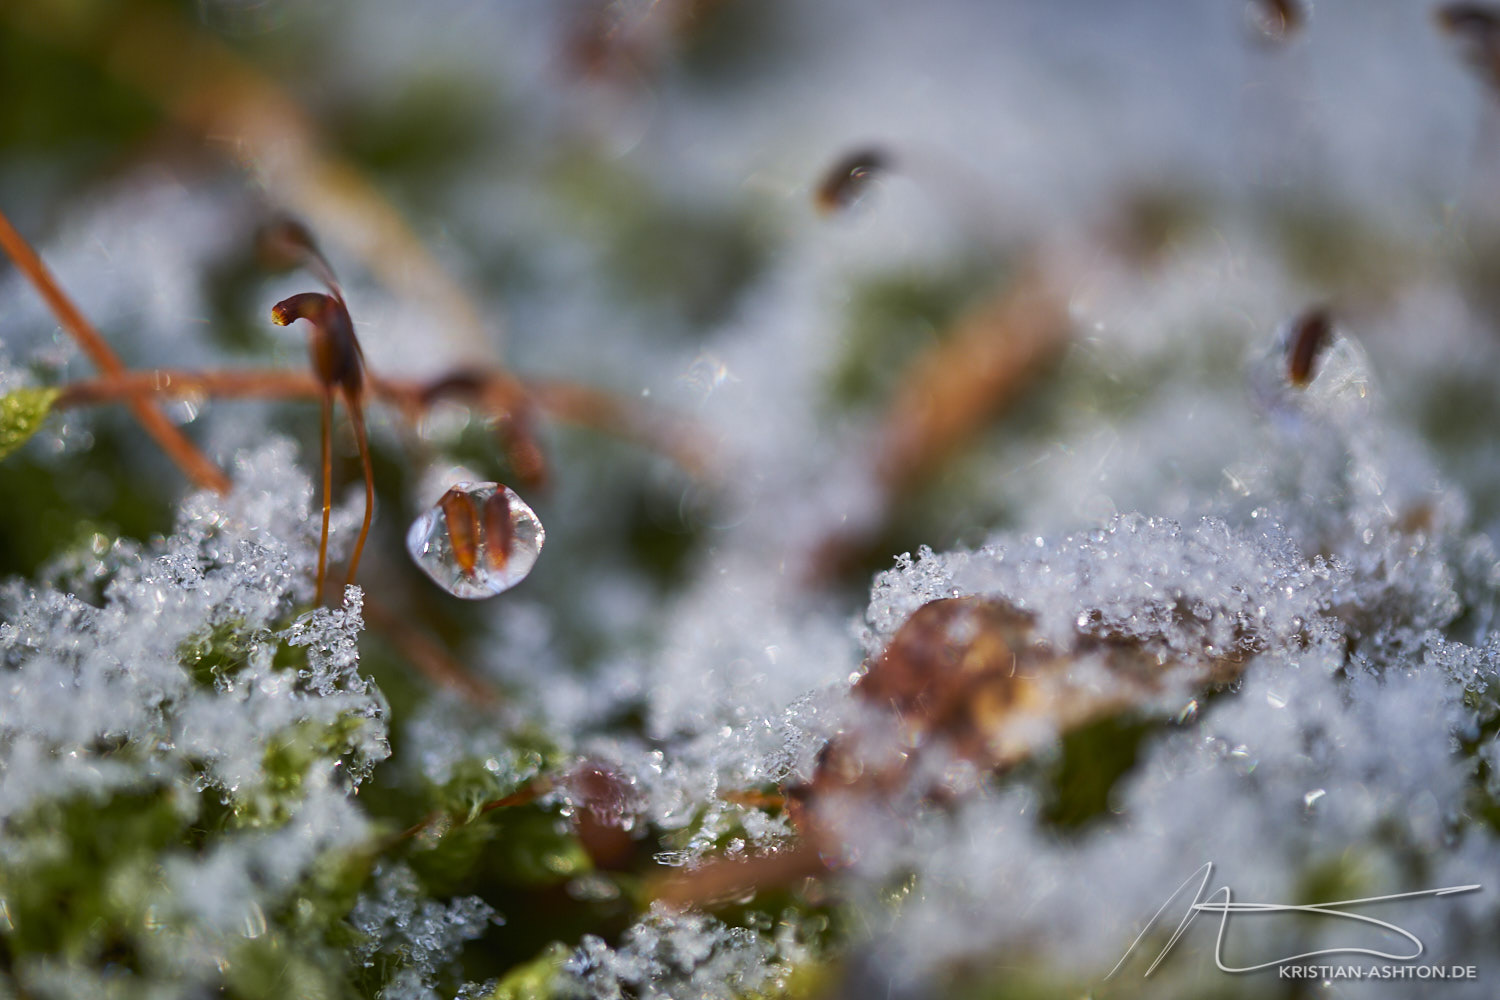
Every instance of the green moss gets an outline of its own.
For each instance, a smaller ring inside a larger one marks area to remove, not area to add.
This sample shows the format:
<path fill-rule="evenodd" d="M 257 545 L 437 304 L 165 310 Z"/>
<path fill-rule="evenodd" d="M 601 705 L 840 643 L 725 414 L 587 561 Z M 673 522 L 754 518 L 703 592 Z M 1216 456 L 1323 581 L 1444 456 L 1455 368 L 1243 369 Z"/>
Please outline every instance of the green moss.
<path fill-rule="evenodd" d="M 5 826 L 10 859 L 23 859 L 0 866 L 0 897 L 10 924 L 4 935 L 10 952 L 18 960 L 31 956 L 53 956 L 84 965 L 114 963 L 130 969 L 140 965 L 136 938 L 148 927 L 150 903 L 160 879 L 159 858 L 164 851 L 188 842 L 193 803 L 165 784 L 154 788 L 118 791 L 103 800 L 84 795 L 40 806 L 27 815 L 9 820 Z"/>
<path fill-rule="evenodd" d="M 464 80 L 432 70 L 404 81 L 399 89 L 372 100 L 362 96 L 328 117 L 336 126 L 330 141 L 351 159 L 377 172 L 386 183 L 398 185 L 405 201 L 417 206 L 438 209 L 448 192 L 450 176 L 465 169 L 471 159 L 478 156 L 505 118 L 491 91 L 477 89 Z"/>
<path fill-rule="evenodd" d="M 1106 982 L 1085 978 L 1074 978 L 1064 971 L 1044 968 L 1020 955 L 1017 960 L 1000 967 L 972 973 L 939 994 L 954 1000 L 1055 1000 L 1059 998 L 1093 998 L 1097 1000 L 1190 1000 L 1229 1000 L 1234 997 L 1267 996 L 1266 992 L 1257 985 L 1244 986 L 1238 977 L 1226 976 L 1214 970 L 1190 974 L 1186 982 L 1169 974 L 1178 970 L 1164 968 L 1145 979 L 1135 967 Z M 1152 950 L 1149 939 L 1141 944 L 1141 953 L 1156 955 L 1165 944 L 1164 940 Z M 1141 970 L 1150 963 L 1149 959 L 1141 963 Z"/>
<path fill-rule="evenodd" d="M 333 953 L 312 949 L 293 943 L 289 936 L 275 933 L 245 942 L 235 950 L 227 964 L 224 980 L 227 995 L 237 1000 L 281 1000 L 292 996 L 302 1000 L 342 1000 L 359 996 L 344 976 L 344 963 Z"/>
<path fill-rule="evenodd" d="M 230 678 L 248 663 L 249 651 L 246 638 L 241 632 L 242 623 L 231 622 L 217 625 L 205 633 L 189 638 L 180 645 L 178 651 L 179 660 L 200 686 L 212 688 L 219 682 Z"/>
<path fill-rule="evenodd" d="M 233 797 L 234 824 L 239 827 L 258 828 L 279 826 L 288 820 L 303 797 L 304 783 L 313 766 L 328 763 L 350 752 L 359 731 L 368 724 L 368 719 L 347 712 L 330 724 L 304 722 L 284 730 L 268 739 L 262 762 L 263 779 L 259 785 L 238 790 Z"/>
<path fill-rule="evenodd" d="M 129 142 L 157 124 L 160 115 L 145 98 L 120 84 L 100 63 L 78 53 L 50 45 L 33 35 L 19 33 L 0 26 L 0 93 L 26 97 L 0 102 L 0 145 L 12 158 L 21 150 L 49 153 L 51 170 L 69 162 L 82 166 L 107 150 Z"/>
<path fill-rule="evenodd" d="M 497 809 L 469 823 L 456 823 L 440 829 L 441 835 L 419 845 L 408 860 L 426 884 L 440 895 L 452 895 L 475 879 L 490 879 L 498 884 L 531 888 L 557 885 L 592 869 L 591 862 L 569 823 L 554 810 L 532 805 Z"/>
<path fill-rule="evenodd" d="M 839 987 L 841 980 L 841 970 L 831 963 L 807 961 L 794 967 L 777 988 L 745 994 L 745 1000 L 814 1000 L 832 995 Z"/>
<path fill-rule="evenodd" d="M 356 943 L 359 933 L 345 921 L 374 870 L 375 853 L 368 851 L 347 854 L 329 853 L 319 858 L 290 899 L 273 915 L 274 923 L 297 941 L 320 942 L 341 951 Z"/>
<path fill-rule="evenodd" d="M 388 789 L 385 794 L 403 807 L 399 821 L 405 827 L 419 821 L 422 825 L 396 846 L 429 889 L 442 896 L 470 892 L 486 882 L 499 886 L 531 888 L 556 885 L 592 867 L 568 820 L 554 808 L 528 804 L 486 809 L 489 804 L 522 790 L 534 777 L 552 773 L 558 765 L 555 746 L 537 733 L 515 733 L 503 758 L 470 758 L 453 765 L 444 784 L 424 782 L 416 789 Z M 371 801 L 373 812 L 382 813 L 382 804 Z"/>
<path fill-rule="evenodd" d="M 665 593 L 685 581 L 693 557 L 704 539 L 703 520 L 684 515 L 684 497 L 681 487 L 674 489 L 658 481 L 645 481 L 623 498 L 628 519 L 625 529 L 625 539 L 632 562 L 646 571 Z"/>
<path fill-rule="evenodd" d="M 1153 728 L 1148 722 L 1114 716 L 1074 730 L 1063 737 L 1060 753 L 1050 772 L 1042 815 L 1045 821 L 1059 828 L 1072 829 L 1080 828 L 1107 814 L 1111 792 L 1118 781 L 1134 767 L 1144 740 Z"/>
<path fill-rule="evenodd" d="M 485 1000 L 550 1000 L 554 995 L 555 983 L 571 950 L 561 943 L 554 943 L 545 948 L 535 959 L 517 966 L 504 976 Z"/>
<path fill-rule="evenodd" d="M 141 433 L 137 427 L 124 428 L 101 420 L 90 429 L 95 439 L 94 448 L 41 459 L 31 456 L 29 448 L 11 457 L 0 470 L 0 546 L 0 565 L 8 573 L 33 574 L 41 564 L 98 532 L 110 537 L 146 538 L 170 529 L 170 512 L 164 496 L 180 487 L 181 478 L 164 457 L 153 455 L 145 463 L 135 457 L 138 449 L 127 446 L 122 437 Z M 87 521 L 87 533 L 79 527 Z"/>
<path fill-rule="evenodd" d="M 164 943 L 181 936 L 180 947 L 193 947 L 194 928 L 177 924 L 174 914 L 163 905 L 162 860 L 178 852 L 197 852 L 218 836 L 205 825 L 224 828 L 201 816 L 203 799 L 186 798 L 170 785 L 115 793 L 102 802 L 86 796 L 49 804 L 7 824 L 7 838 L 20 862 L 0 867 L 0 909 L 9 921 L 0 934 L 8 960 L 21 974 L 37 962 L 62 961 L 81 969 L 109 969 L 118 981 L 109 996 L 150 996 L 151 984 L 172 973 L 161 965 Z M 323 858 L 280 912 L 266 915 L 265 927 L 247 928 L 247 939 L 233 946 L 223 970 L 226 994 L 245 1000 L 270 1000 L 287 996 L 341 998 L 354 996 L 343 950 L 353 942 L 353 931 L 342 922 L 370 873 L 369 856 L 338 854 Z"/>
<path fill-rule="evenodd" d="M 0 398 L 0 460 L 4 459 L 32 437 L 41 427 L 59 394 L 58 389 L 47 387 L 28 387 L 15 390 Z"/>
<path fill-rule="evenodd" d="M 449 779 L 435 789 L 431 807 L 452 815 L 461 822 L 470 822 L 478 819 L 485 805 L 520 790 L 527 780 L 543 772 L 549 764 L 551 747 L 528 746 L 518 739 L 506 761 L 472 758 L 460 762 L 451 769 Z"/>

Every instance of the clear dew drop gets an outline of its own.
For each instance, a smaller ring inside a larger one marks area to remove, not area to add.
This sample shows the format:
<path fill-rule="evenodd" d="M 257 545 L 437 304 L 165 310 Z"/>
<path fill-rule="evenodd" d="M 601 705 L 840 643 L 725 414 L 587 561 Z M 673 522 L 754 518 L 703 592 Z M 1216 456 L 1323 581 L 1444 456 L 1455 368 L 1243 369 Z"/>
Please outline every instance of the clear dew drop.
<path fill-rule="evenodd" d="M 457 597 L 476 600 L 491 597 L 513 587 L 529 574 L 543 546 L 546 532 L 532 509 L 513 490 L 494 482 L 460 482 L 451 487 L 435 505 L 415 520 L 407 533 L 407 548 L 413 560 L 435 583 Z"/>

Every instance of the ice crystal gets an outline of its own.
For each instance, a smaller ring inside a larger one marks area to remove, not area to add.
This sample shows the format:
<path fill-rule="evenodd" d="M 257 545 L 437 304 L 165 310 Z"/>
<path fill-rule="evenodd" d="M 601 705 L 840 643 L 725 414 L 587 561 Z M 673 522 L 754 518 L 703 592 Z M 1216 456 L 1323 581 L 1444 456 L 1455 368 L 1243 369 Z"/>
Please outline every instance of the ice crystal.
<path fill-rule="evenodd" d="M 403 865 L 383 866 L 375 872 L 373 885 L 356 903 L 347 920 L 361 936 L 353 954 L 368 968 L 375 966 L 377 957 L 398 964 L 400 969 L 379 995 L 384 1000 L 427 1000 L 438 995 L 435 989 L 443 972 L 452 963 L 464 942 L 480 937 L 491 923 L 503 923 L 492 908 L 476 897 L 459 897 L 444 905 L 426 897 L 412 871 Z"/>
<path fill-rule="evenodd" d="M 1149 743 L 1141 766 L 1112 794 L 1109 821 L 1075 842 L 1057 841 L 1048 831 L 1037 789 L 1023 785 L 974 794 L 952 814 L 913 814 L 908 825 L 893 826 L 855 800 L 833 811 L 858 876 L 878 882 L 915 870 L 922 891 L 894 920 L 879 959 L 883 971 L 910 990 L 945 962 L 1042 945 L 1060 961 L 1072 953 L 1108 958 L 1095 973 L 1102 977 L 1144 920 L 1199 863 L 1216 862 L 1216 880 L 1251 898 L 1288 899 L 1317 864 L 1354 864 L 1360 890 L 1393 891 L 1447 846 L 1469 807 L 1467 785 L 1474 764 L 1456 746 L 1493 721 L 1494 653 L 1441 637 L 1462 606 L 1454 561 L 1495 562 L 1486 539 L 1470 540 L 1452 506 L 1434 511 L 1423 460 L 1385 433 L 1369 409 L 1370 379 L 1345 341 L 1305 397 L 1283 390 L 1268 416 L 1282 445 L 1242 460 L 1230 494 L 1204 506 L 1232 513 L 1188 522 L 1129 514 L 1084 533 L 1053 537 L 1011 533 L 974 550 L 906 557 L 876 580 L 863 637 L 873 655 L 919 607 L 937 598 L 972 594 L 1000 598 L 1034 615 L 1040 632 L 1061 649 L 1088 633 L 1159 645 L 1170 653 L 1247 656 L 1242 682 L 1204 708 L 1190 690 L 1166 688 L 1147 712 L 1179 721 Z M 1479 958 L 1465 928 L 1493 906 L 1471 899 L 1431 918 L 1429 945 Z M 1285 942 L 1251 928 L 1247 948 L 1276 952 Z M 1495 845 L 1492 834 L 1472 831 L 1467 842 Z M 1459 881 L 1481 879 L 1481 865 Z"/>
<path fill-rule="evenodd" d="M 588 935 L 564 965 L 559 985 L 563 996 L 617 1000 L 627 997 L 652 998 L 698 997 L 707 1000 L 729 1000 L 783 986 L 790 965 L 801 955 L 789 925 L 783 925 L 781 933 L 767 935 L 748 927 L 730 927 L 705 914 L 674 914 L 659 908 L 653 910 L 627 932 L 619 948 L 612 948 L 596 936 Z"/>
<path fill-rule="evenodd" d="M 84 577 L 103 588 L 97 605 L 47 585 L 5 584 L 0 644 L 7 694 L 0 707 L 0 811 L 10 835 L 0 840 L 8 873 L 0 890 L 20 921 L 34 920 L 22 885 L 60 849 L 82 850 L 83 827 L 48 828 L 79 808 L 120 809 L 166 825 L 137 847 L 161 874 L 121 899 L 159 932 L 130 940 L 148 966 L 178 977 L 185 991 L 217 974 L 217 964 L 240 941 L 264 934 L 266 916 L 325 856 L 367 841 L 367 821 L 349 799 L 350 791 L 386 753 L 384 701 L 357 672 L 358 592 L 345 612 L 314 612 L 313 624 L 296 635 L 320 643 L 302 671 L 277 663 L 278 624 L 308 593 L 312 559 L 309 485 L 287 442 L 277 442 L 237 460 L 236 489 L 227 499 L 199 493 L 182 503 L 175 533 L 146 547 L 104 547 Z M 176 826 L 205 821 L 212 800 L 234 817 L 230 828 L 203 854 L 176 847 L 167 833 Z M 47 995 L 87 995 L 74 986 L 44 987 L 59 971 L 22 960 L 17 974 Z"/>
<path fill-rule="evenodd" d="M 318 608 L 300 617 L 280 635 L 291 647 L 308 647 L 308 667 L 297 674 L 312 692 L 325 697 L 342 690 L 365 695 L 370 689 L 369 681 L 357 674 L 358 655 L 357 638 L 364 626 L 362 616 L 362 593 L 358 587 L 351 585 L 345 588 L 343 609 L 337 611 L 324 608 Z"/>

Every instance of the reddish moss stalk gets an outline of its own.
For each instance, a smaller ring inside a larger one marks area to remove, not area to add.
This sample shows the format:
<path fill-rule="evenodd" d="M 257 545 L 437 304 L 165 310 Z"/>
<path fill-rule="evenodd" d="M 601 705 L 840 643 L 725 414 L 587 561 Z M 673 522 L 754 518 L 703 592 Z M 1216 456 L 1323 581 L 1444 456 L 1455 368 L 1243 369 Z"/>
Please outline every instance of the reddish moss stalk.
<path fill-rule="evenodd" d="M 4 213 L 0 211 L 0 245 L 47 303 L 54 315 L 99 369 L 111 376 L 126 374 L 125 364 L 62 289 L 35 251 L 12 225 Z M 127 403 L 143 427 L 196 485 L 225 494 L 232 488 L 229 478 L 173 424 L 154 402 L 141 396 L 130 396 Z"/>
<path fill-rule="evenodd" d="M 449 395 L 468 396 L 485 412 L 508 419 L 510 426 L 507 438 L 513 461 L 519 449 L 528 465 L 540 462 L 540 451 L 530 436 L 529 422 L 518 417 L 531 406 L 562 421 L 616 435 L 666 454 L 693 475 L 706 476 L 710 463 L 707 450 L 687 426 L 666 416 L 651 412 L 601 389 L 559 380 L 527 380 L 524 384 L 508 373 L 498 371 L 445 376 L 430 383 L 368 376 L 366 389 L 373 398 L 399 409 L 409 420 L 415 420 L 438 400 Z M 126 371 L 64 384 L 53 408 L 63 409 L 148 396 L 278 399 L 319 399 L 325 389 L 311 373 L 272 369 L 190 371 L 163 369 L 147 371 Z M 480 389 L 470 393 L 454 387 L 477 385 Z"/>

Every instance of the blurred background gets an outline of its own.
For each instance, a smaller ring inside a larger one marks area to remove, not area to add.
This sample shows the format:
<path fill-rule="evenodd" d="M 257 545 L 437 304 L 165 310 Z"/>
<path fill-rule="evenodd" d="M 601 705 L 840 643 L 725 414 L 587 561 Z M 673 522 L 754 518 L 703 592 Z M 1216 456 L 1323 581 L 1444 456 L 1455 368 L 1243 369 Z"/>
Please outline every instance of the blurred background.
<path fill-rule="evenodd" d="M 1500 131 L 1482 40 L 1442 29 L 1429 3 L 947 3 L 934 6 L 707 2 L 435 4 L 74 2 L 10 4 L 0 24 L 0 198 L 82 306 L 133 366 L 302 365 L 301 332 L 271 327 L 268 305 L 309 282 L 265 272 L 255 236 L 281 212 L 306 222 L 343 279 L 371 370 L 432 379 L 463 366 L 502 364 L 528 377 L 567 379 L 705 422 L 706 444 L 743 460 L 721 430 L 811 377 L 824 397 L 813 440 L 782 439 L 765 449 L 871 450 L 842 431 L 877 424 L 905 365 L 1022 260 L 1065 246 L 1061 285 L 1081 350 L 1122 351 L 1101 332 L 1144 323 L 1145 305 L 1102 316 L 1095 303 L 1113 278 L 1184 262 L 1223 303 L 1192 341 L 1205 352 L 1259 336 L 1310 301 L 1337 302 L 1390 372 L 1426 371 L 1388 380 L 1413 419 L 1434 434 L 1465 434 L 1452 406 L 1489 406 L 1492 247 L 1488 220 L 1500 173 Z M 6 502 L 36 507 L 29 529 L 0 538 L 4 565 L 30 573 L 82 519 L 105 519 L 140 537 L 162 527 L 174 480 L 155 451 L 107 414 L 78 414 L 8 471 Z M 693 548 L 718 494 L 685 486 L 649 458 L 541 423 L 558 447 L 593 449 L 632 495 L 590 507 L 588 540 L 631 538 L 664 575 Z M 50 381 L 87 374 L 40 303 L 12 280 L 3 333 L 11 367 Z M 278 428 L 312 444 L 307 409 L 187 401 L 178 413 L 218 455 Z M 866 571 L 913 544 L 971 542 L 1016 513 L 991 495 L 978 509 L 926 513 L 852 565 Z M 885 153 L 874 196 L 831 218 L 816 212 L 812 192 L 838 158 L 869 148 Z M 456 448 L 464 416 L 434 414 L 437 451 L 484 467 L 498 456 Z M 560 460 L 554 505 L 578 505 L 597 481 Z M 1444 470 L 1488 496 L 1494 463 L 1467 455 Z M 396 451 L 403 428 L 375 413 L 377 443 Z M 849 517 L 851 500 L 828 488 L 824 516 Z M 967 443 L 1008 403 L 969 420 Z M 72 463 L 66 476 L 29 472 L 54 462 Z M 358 472 L 346 434 L 342 480 Z M 1125 497 L 1093 498 L 1100 510 L 1129 506 Z M 154 470 L 118 488 L 125 469 Z"/>

